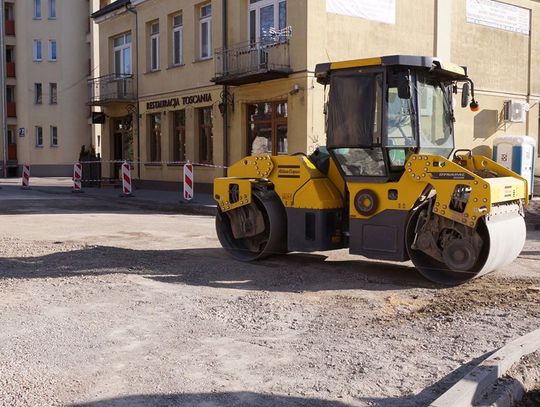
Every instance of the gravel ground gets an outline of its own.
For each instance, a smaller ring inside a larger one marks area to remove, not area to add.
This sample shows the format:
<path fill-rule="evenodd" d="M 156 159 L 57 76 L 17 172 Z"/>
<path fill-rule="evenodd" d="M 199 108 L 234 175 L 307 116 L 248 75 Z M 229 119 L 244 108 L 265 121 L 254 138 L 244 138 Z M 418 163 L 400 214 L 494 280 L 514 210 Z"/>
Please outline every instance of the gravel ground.
<path fill-rule="evenodd" d="M 539 351 L 532 354 L 524 356 L 521 361 L 508 372 L 508 376 L 518 378 L 524 385 L 526 392 L 524 397 L 519 403 L 515 404 L 515 407 L 536 407 L 540 406 L 540 351 Z"/>
<path fill-rule="evenodd" d="M 320 254 L 293 254 L 247 265 L 230 260 L 218 246 L 211 218 L 144 212 L 116 213 L 113 207 L 78 214 L 60 201 L 48 201 L 17 213 L 15 201 L 0 218 L 0 406 L 9 406 L 282 406 L 423 406 L 438 397 L 488 353 L 540 325 L 540 232 L 531 231 L 524 254 L 509 268 L 458 287 L 441 289 L 423 280 L 410 265 L 363 261 L 342 251 Z"/>

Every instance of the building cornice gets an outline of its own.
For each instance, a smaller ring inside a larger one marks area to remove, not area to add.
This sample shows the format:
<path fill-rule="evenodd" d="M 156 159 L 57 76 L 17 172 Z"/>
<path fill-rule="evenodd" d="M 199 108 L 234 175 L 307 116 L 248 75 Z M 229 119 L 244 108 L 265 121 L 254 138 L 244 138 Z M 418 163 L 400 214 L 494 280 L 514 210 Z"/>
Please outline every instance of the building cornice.
<path fill-rule="evenodd" d="M 125 12 L 126 7 L 130 5 L 133 2 L 130 0 L 118 0 L 100 9 L 92 14 L 91 16 L 95 21 L 98 24 L 108 19 L 116 16 Z"/>

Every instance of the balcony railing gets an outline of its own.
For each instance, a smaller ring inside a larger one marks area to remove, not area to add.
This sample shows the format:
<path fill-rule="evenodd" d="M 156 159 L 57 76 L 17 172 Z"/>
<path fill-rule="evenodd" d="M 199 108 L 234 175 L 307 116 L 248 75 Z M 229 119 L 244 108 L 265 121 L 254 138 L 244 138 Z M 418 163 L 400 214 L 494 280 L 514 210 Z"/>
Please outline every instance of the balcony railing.
<path fill-rule="evenodd" d="M 280 39 L 280 37 L 263 38 L 259 42 L 239 44 L 230 48 L 223 48 L 215 50 L 215 77 L 211 80 L 217 84 L 235 86 L 286 77 L 292 72 L 290 64 L 289 45 L 289 40 L 286 38 Z"/>
<path fill-rule="evenodd" d="M 6 73 L 7 77 L 12 77 L 12 78 L 16 76 L 15 69 L 15 63 L 13 62 L 7 62 L 6 65 Z"/>
<path fill-rule="evenodd" d="M 8 102 L 6 103 L 7 113 L 7 117 L 12 117 L 12 118 L 17 116 L 16 111 L 16 103 L 14 102 Z"/>
<path fill-rule="evenodd" d="M 126 103 L 135 102 L 135 95 L 133 75 L 129 74 L 110 74 L 101 77 L 93 78 L 88 81 L 89 95 L 89 100 L 87 104 L 97 106 L 122 102 Z"/>
<path fill-rule="evenodd" d="M 15 35 L 15 22 L 12 20 L 5 20 L 5 34 L 8 35 Z"/>

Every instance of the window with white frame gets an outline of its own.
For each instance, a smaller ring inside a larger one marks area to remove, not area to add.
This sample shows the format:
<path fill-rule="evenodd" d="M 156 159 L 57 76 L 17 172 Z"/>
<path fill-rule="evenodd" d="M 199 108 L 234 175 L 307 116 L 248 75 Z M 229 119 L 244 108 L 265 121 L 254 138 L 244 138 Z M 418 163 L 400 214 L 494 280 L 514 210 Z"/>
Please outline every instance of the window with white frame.
<path fill-rule="evenodd" d="M 34 42 L 33 57 L 34 61 L 41 61 L 42 59 L 42 41 L 40 40 L 34 40 Z"/>
<path fill-rule="evenodd" d="M 150 70 L 155 71 L 159 69 L 159 63 L 160 53 L 159 51 L 160 45 L 159 22 L 154 22 L 150 24 Z"/>
<path fill-rule="evenodd" d="M 212 55 L 212 14 L 211 3 L 206 5 L 200 6 L 199 38 L 200 42 L 200 58 L 203 59 L 210 58 Z"/>
<path fill-rule="evenodd" d="M 57 126 L 50 126 L 50 146 L 53 147 L 57 147 L 58 145 L 58 130 Z"/>
<path fill-rule="evenodd" d="M 177 66 L 183 64 L 183 18 L 182 14 L 177 14 L 172 17 L 172 65 Z"/>
<path fill-rule="evenodd" d="M 41 0 L 34 0 L 33 5 L 33 18 L 36 19 L 41 19 L 42 15 L 41 4 Z"/>
<path fill-rule="evenodd" d="M 43 128 L 40 126 L 35 126 L 35 141 L 36 147 L 43 147 Z"/>
<path fill-rule="evenodd" d="M 271 37 L 271 29 L 279 30 L 287 27 L 287 4 L 286 0 L 251 0 L 248 7 L 249 15 L 249 38 L 251 42 L 255 42 L 265 38 Z"/>
<path fill-rule="evenodd" d="M 114 74 L 131 74 L 132 70 L 131 63 L 132 65 L 131 54 L 131 33 L 126 33 L 113 39 L 113 48 Z"/>
<path fill-rule="evenodd" d="M 55 40 L 49 40 L 49 61 L 57 61 L 57 41 Z"/>
<path fill-rule="evenodd" d="M 56 0 L 49 0 L 48 6 L 48 18 L 51 19 L 56 19 Z"/>
<path fill-rule="evenodd" d="M 57 83 L 49 83 L 49 104 L 57 104 L 58 102 L 57 87 Z"/>

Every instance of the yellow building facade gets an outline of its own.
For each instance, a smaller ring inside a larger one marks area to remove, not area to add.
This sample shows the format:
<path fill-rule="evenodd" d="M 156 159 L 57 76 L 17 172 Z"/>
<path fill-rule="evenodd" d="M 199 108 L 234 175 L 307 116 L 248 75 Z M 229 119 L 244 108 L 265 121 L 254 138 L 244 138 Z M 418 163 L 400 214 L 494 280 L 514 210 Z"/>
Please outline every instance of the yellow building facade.
<path fill-rule="evenodd" d="M 456 146 L 491 155 L 492 141 L 499 135 L 528 135 L 538 140 L 540 78 L 534 75 L 540 62 L 540 31 L 530 30 L 540 24 L 540 3 L 528 0 L 512 0 L 502 3 L 491 0 L 390 0 L 386 1 L 366 0 L 210 0 L 118 0 L 114 2 L 103 2 L 93 17 L 99 28 L 100 76 L 90 80 L 91 104 L 104 112 L 100 144 L 103 161 L 103 175 L 113 178 L 118 176 L 119 164 L 111 161 L 132 160 L 136 182 L 147 187 L 178 188 L 183 176 L 181 163 L 188 161 L 196 164 L 195 177 L 200 189 L 208 191 L 214 178 L 223 175 L 225 167 L 252 153 L 308 153 L 325 144 L 324 87 L 314 80 L 314 68 L 317 63 L 395 54 L 432 55 L 468 67 L 482 111 L 474 113 L 467 109 L 456 108 Z M 520 122 L 506 121 L 503 114 L 505 102 L 510 100 L 526 101 L 528 108 L 526 119 Z"/>
<path fill-rule="evenodd" d="M 6 158 L 7 175 L 14 176 L 20 173 L 22 164 L 30 165 L 32 176 L 70 176 L 73 171 L 73 163 L 77 161 L 83 144 L 88 148 L 92 144 L 90 110 L 87 104 L 87 78 L 91 73 L 89 63 L 91 44 L 89 15 L 91 10 L 89 1 L 55 0 L 5 0 L 4 5 L 4 35 L 5 57 L 6 117 L 4 143 L 0 143 L 0 161 Z M 7 155 L 2 150 L 3 144 L 7 149 Z"/>

